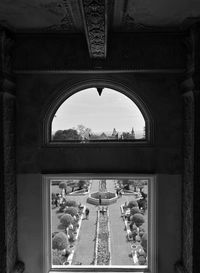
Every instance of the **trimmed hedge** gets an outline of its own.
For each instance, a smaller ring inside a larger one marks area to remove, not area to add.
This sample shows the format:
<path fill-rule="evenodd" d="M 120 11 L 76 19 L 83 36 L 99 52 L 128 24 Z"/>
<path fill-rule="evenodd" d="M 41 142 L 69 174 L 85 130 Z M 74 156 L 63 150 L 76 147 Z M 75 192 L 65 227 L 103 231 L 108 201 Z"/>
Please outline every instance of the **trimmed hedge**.
<path fill-rule="evenodd" d="M 130 210 L 130 214 L 133 215 L 137 213 L 140 213 L 140 211 L 139 207 L 132 207 Z"/>
<path fill-rule="evenodd" d="M 57 233 L 54 237 L 52 241 L 52 245 L 53 249 L 63 250 L 64 249 L 68 248 L 69 244 L 67 235 L 63 232 L 58 232 L 60 233 Z"/>
<path fill-rule="evenodd" d="M 73 207 L 69 207 L 65 209 L 65 213 L 68 214 L 70 214 L 71 216 L 75 216 L 79 213 L 78 212 L 77 208 Z"/>
<path fill-rule="evenodd" d="M 59 188 L 62 189 L 66 189 L 67 187 L 67 183 L 65 182 L 60 182 L 59 184 Z"/>
<path fill-rule="evenodd" d="M 72 224 L 74 219 L 73 218 L 70 214 L 64 214 L 60 219 L 61 224 L 64 226 L 65 226 L 65 228 L 69 227 L 70 224 Z"/>
<path fill-rule="evenodd" d="M 66 200 L 65 203 L 66 206 L 71 207 L 77 207 L 78 205 L 76 201 L 72 200 Z"/>
<path fill-rule="evenodd" d="M 128 203 L 128 208 L 132 209 L 130 208 L 134 207 L 138 207 L 138 205 L 137 201 L 133 200 Z"/>
<path fill-rule="evenodd" d="M 145 222 L 144 216 L 142 214 L 138 213 L 137 213 L 132 216 L 132 220 L 138 228 L 140 226 Z"/>

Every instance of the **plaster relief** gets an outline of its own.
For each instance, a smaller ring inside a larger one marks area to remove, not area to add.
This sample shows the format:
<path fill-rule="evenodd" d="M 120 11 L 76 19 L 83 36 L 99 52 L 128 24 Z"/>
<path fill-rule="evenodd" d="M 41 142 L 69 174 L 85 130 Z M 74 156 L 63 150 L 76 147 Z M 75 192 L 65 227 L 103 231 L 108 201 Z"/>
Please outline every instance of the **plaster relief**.
<path fill-rule="evenodd" d="M 105 0 L 84 0 L 82 1 L 83 9 L 83 13 L 85 24 L 85 29 L 88 45 L 90 56 L 90 57 L 95 58 L 104 58 L 106 57 L 107 37 L 107 9 L 106 4 L 107 6 L 107 1 Z"/>

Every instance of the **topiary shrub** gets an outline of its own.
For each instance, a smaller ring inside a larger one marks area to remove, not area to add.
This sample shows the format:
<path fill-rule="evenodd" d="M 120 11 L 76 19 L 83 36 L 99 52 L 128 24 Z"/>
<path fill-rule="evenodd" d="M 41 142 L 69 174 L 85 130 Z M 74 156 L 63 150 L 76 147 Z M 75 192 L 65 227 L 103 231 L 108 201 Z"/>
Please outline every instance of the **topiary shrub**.
<path fill-rule="evenodd" d="M 57 249 L 53 249 L 52 253 L 53 259 L 53 265 L 62 265 L 62 261 L 60 260 L 62 260 L 61 255 L 59 252 L 61 252 Z"/>
<path fill-rule="evenodd" d="M 66 189 L 67 187 L 67 183 L 63 181 L 59 183 L 59 188 L 62 189 Z"/>
<path fill-rule="evenodd" d="M 130 208 L 134 207 L 138 207 L 138 205 L 137 201 L 133 200 L 128 203 L 128 208 L 132 209 Z"/>
<path fill-rule="evenodd" d="M 139 207 L 132 207 L 130 210 L 130 214 L 133 215 L 137 213 L 140 213 Z"/>
<path fill-rule="evenodd" d="M 145 222 L 144 216 L 142 214 L 138 213 L 137 213 L 132 216 L 132 220 L 138 228 L 140 226 Z"/>
<path fill-rule="evenodd" d="M 86 183 L 87 182 L 83 180 L 79 180 L 78 185 L 79 189 L 83 189 Z"/>
<path fill-rule="evenodd" d="M 142 255 L 141 254 L 138 258 L 138 261 L 139 265 L 145 265 L 146 261 L 146 257 Z"/>
<path fill-rule="evenodd" d="M 74 219 L 73 218 L 70 214 L 65 214 L 60 218 L 60 222 L 65 228 L 69 227 L 70 224 L 72 224 Z"/>
<path fill-rule="evenodd" d="M 65 203 L 66 206 L 71 207 L 76 207 L 79 205 L 75 202 L 77 201 L 71 200 L 66 200 Z"/>
<path fill-rule="evenodd" d="M 65 209 L 65 213 L 68 214 L 70 214 L 71 216 L 75 216 L 79 213 L 78 212 L 77 208 L 73 207 L 69 207 Z"/>
<path fill-rule="evenodd" d="M 147 253 L 147 240 L 148 238 L 147 233 L 144 233 L 142 237 L 141 244 L 141 245 L 146 253 Z"/>
<path fill-rule="evenodd" d="M 52 245 L 53 249 L 61 250 L 66 249 L 68 248 L 69 244 L 67 235 L 63 232 L 58 232 L 60 233 L 57 233 L 54 237 L 52 241 Z"/>
<path fill-rule="evenodd" d="M 140 235 L 141 239 L 144 234 L 145 232 L 146 234 L 146 231 L 144 227 L 142 226 L 140 226 L 139 229 L 139 237 Z"/>

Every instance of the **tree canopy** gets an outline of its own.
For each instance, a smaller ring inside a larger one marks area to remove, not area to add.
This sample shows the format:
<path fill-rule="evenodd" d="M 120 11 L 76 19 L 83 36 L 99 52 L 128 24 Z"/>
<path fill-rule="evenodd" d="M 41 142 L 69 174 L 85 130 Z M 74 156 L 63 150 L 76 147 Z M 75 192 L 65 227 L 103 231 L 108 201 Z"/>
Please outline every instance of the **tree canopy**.
<path fill-rule="evenodd" d="M 53 137 L 53 140 L 58 140 L 62 141 L 67 140 L 80 140 L 81 138 L 77 130 L 75 129 L 68 129 L 66 130 L 60 130 L 56 131 L 56 132 Z"/>

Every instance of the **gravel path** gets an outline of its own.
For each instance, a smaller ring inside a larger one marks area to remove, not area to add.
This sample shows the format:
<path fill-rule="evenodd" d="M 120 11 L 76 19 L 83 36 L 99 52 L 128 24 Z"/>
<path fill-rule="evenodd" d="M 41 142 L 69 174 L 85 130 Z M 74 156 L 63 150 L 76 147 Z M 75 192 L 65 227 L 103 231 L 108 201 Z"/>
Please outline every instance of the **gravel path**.
<path fill-rule="evenodd" d="M 111 239 L 111 261 L 112 265 L 133 265 L 132 257 L 128 257 L 131 253 L 130 243 L 126 240 L 126 232 L 124 229 L 124 224 L 123 220 L 121 217 L 120 205 L 126 203 L 134 197 L 127 196 L 123 196 L 118 198 L 117 202 L 109 206 L 110 225 Z M 109 181 L 108 186 L 109 191 L 114 192 L 115 192 L 115 185 L 114 181 Z"/>
<path fill-rule="evenodd" d="M 93 205 L 86 203 L 86 199 L 85 201 L 85 205 L 89 208 L 90 211 L 88 220 L 84 219 L 81 226 L 80 233 L 72 264 L 80 263 L 83 265 L 89 265 L 93 262 L 94 258 L 95 244 L 96 224 L 97 214 L 97 207 Z M 94 192 L 98 190 L 99 186 L 99 180 L 94 180 L 91 185 L 90 192 Z"/>

